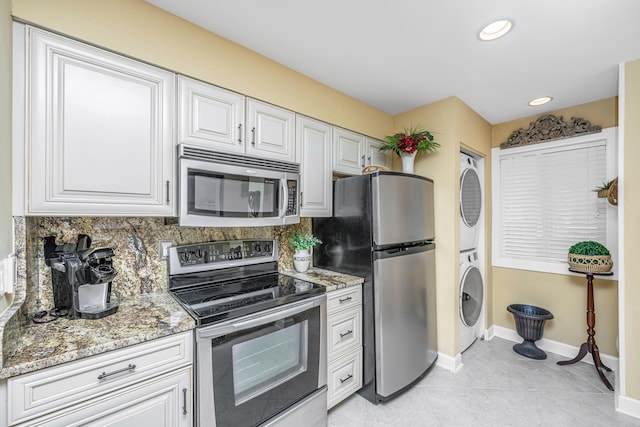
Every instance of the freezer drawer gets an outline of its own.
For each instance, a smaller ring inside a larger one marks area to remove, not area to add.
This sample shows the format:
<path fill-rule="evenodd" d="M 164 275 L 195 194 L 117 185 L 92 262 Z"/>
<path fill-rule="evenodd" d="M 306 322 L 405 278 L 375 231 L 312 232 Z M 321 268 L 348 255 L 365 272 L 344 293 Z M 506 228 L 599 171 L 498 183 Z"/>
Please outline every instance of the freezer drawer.
<path fill-rule="evenodd" d="M 395 249 L 383 252 L 374 253 L 374 308 L 376 363 L 376 393 L 383 399 L 399 391 L 421 377 L 435 360 L 436 351 L 435 328 L 435 252 L 434 245 L 429 245 L 427 250 L 421 248 L 406 250 Z"/>

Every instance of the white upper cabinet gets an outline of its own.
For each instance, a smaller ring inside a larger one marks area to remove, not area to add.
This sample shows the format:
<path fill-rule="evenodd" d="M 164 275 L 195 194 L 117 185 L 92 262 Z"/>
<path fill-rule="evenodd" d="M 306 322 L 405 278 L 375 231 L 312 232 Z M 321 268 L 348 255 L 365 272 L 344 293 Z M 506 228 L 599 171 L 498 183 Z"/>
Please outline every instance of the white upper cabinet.
<path fill-rule="evenodd" d="M 245 120 L 244 111 L 245 99 L 243 95 L 220 88 L 179 75 L 179 141 L 229 152 L 244 153 L 244 132 L 243 125 Z"/>
<path fill-rule="evenodd" d="M 365 158 L 367 166 L 374 165 L 384 166 L 390 170 L 392 169 L 392 159 L 391 152 L 387 151 L 383 152 L 378 149 L 385 143 L 379 140 L 368 137 L 366 137 L 366 154 Z"/>
<path fill-rule="evenodd" d="M 172 215 L 174 211 L 173 165 L 174 161 L 173 122 L 175 95 L 175 76 L 170 72 L 72 40 L 26 26 L 27 30 L 22 37 L 26 44 L 24 87 L 15 89 L 26 91 L 26 128 L 27 214 L 74 215 Z"/>
<path fill-rule="evenodd" d="M 247 98 L 247 117 L 246 136 L 247 138 L 246 153 L 249 154 L 281 160 L 295 161 L 295 112 L 253 99 Z"/>
<path fill-rule="evenodd" d="M 300 212 L 302 217 L 328 217 L 332 215 L 332 126 L 328 124 L 297 114 L 296 121 L 296 149 L 297 157 L 296 161 L 300 163 L 302 171 L 301 176 Z"/>
<path fill-rule="evenodd" d="M 183 76 L 179 76 L 179 141 L 212 149 L 227 152 L 244 153 L 267 158 L 289 161 L 295 161 L 295 112 L 265 103 L 219 87 Z"/>
<path fill-rule="evenodd" d="M 365 136 L 339 127 L 333 127 L 333 170 L 338 173 L 350 175 L 360 175 L 362 170 L 366 165 L 365 160 Z"/>

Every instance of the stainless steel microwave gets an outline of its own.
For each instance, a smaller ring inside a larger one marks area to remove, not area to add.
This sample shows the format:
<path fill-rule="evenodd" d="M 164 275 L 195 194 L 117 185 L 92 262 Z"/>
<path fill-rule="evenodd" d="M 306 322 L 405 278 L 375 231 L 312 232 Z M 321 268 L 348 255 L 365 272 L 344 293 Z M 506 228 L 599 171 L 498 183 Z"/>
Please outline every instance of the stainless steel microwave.
<path fill-rule="evenodd" d="M 281 225 L 299 223 L 300 164 L 296 163 L 215 151 L 181 143 L 178 148 L 179 192 L 179 208 L 178 225 L 183 226 L 212 227 L 245 227 Z"/>

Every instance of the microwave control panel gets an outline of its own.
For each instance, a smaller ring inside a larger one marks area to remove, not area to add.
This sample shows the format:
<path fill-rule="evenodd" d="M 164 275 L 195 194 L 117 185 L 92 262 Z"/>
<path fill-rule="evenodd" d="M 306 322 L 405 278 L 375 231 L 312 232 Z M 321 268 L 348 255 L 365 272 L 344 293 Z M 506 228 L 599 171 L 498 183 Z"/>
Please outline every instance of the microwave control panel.
<path fill-rule="evenodd" d="M 298 194 L 297 189 L 297 180 L 288 180 L 287 182 L 288 200 L 286 212 L 286 216 L 296 215 L 298 211 L 297 194 Z"/>
<path fill-rule="evenodd" d="M 197 271 L 228 267 L 233 265 L 250 264 L 258 262 L 277 261 L 277 240 L 250 240 L 219 241 L 173 247 L 169 250 L 170 274 L 175 274 L 177 270 Z M 203 267 L 193 269 L 188 267 Z"/>

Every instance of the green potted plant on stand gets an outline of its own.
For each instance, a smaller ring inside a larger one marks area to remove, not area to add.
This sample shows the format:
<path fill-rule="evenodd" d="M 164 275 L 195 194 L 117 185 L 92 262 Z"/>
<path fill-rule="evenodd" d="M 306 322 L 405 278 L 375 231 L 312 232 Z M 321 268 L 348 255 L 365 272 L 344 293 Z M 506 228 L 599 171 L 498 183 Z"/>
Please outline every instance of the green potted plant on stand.
<path fill-rule="evenodd" d="M 298 272 L 306 272 L 309 267 L 311 257 L 310 253 L 310 249 L 314 246 L 323 242 L 311 234 L 301 234 L 295 230 L 289 240 L 295 251 L 293 257 L 294 268 Z"/>
<path fill-rule="evenodd" d="M 592 272 L 607 272 L 611 270 L 613 266 L 613 262 L 609 251 L 606 247 L 599 243 L 594 241 L 585 241 L 574 244 L 570 247 L 567 260 L 571 269 L 585 273 Z"/>
<path fill-rule="evenodd" d="M 386 136 L 384 144 L 378 149 L 381 151 L 392 151 L 398 155 L 402 161 L 402 172 L 414 174 L 414 162 L 416 154 L 421 153 L 431 153 L 436 151 L 441 145 L 434 141 L 433 135 L 428 131 L 419 130 L 417 128 L 405 128 L 404 132 L 398 133 L 391 136 Z"/>

